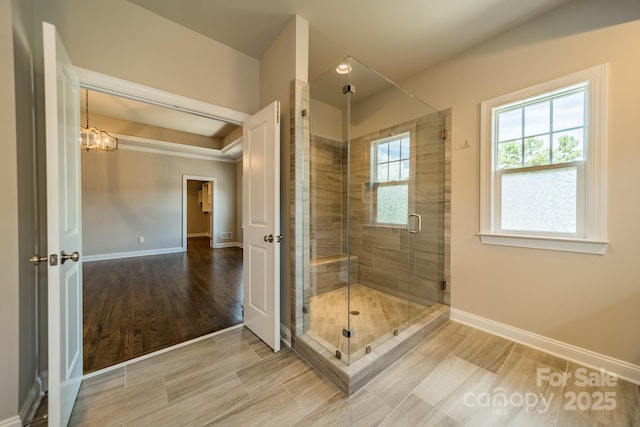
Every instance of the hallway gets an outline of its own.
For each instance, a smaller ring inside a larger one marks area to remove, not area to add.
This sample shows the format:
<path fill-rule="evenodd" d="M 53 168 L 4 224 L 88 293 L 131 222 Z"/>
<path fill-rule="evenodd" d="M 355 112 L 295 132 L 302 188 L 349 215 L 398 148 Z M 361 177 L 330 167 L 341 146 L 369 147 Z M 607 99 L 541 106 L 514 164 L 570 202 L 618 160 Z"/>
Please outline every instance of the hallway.
<path fill-rule="evenodd" d="M 83 264 L 83 306 L 84 372 L 89 373 L 151 352 L 242 323 L 242 249 L 234 247 L 230 248 L 212 249 L 208 247 L 208 237 L 188 239 L 188 252 L 172 254 L 91 262 Z"/>

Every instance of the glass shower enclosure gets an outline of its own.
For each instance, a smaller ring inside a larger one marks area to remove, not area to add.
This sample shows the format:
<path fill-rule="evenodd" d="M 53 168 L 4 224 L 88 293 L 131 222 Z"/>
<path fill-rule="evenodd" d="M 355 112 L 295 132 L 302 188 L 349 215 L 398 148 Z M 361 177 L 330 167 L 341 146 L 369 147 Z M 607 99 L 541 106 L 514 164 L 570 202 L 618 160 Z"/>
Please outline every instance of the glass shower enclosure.
<path fill-rule="evenodd" d="M 348 366 L 412 325 L 414 320 L 426 316 L 444 303 L 445 153 L 445 116 L 378 73 L 352 58 L 348 57 L 309 84 L 308 112 L 310 121 L 307 177 L 309 186 L 308 214 L 305 218 L 305 243 L 308 247 L 303 287 L 304 333 Z"/>

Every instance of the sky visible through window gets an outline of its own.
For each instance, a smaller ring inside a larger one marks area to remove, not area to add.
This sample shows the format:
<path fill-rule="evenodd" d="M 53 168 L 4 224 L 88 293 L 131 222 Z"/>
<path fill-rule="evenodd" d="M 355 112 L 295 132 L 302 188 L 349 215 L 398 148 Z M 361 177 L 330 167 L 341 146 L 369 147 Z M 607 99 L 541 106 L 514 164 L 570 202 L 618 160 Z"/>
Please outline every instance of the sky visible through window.
<path fill-rule="evenodd" d="M 385 182 L 405 180 L 409 179 L 410 138 L 408 134 L 400 138 L 384 142 L 379 142 L 375 144 L 376 156 L 376 182 Z"/>

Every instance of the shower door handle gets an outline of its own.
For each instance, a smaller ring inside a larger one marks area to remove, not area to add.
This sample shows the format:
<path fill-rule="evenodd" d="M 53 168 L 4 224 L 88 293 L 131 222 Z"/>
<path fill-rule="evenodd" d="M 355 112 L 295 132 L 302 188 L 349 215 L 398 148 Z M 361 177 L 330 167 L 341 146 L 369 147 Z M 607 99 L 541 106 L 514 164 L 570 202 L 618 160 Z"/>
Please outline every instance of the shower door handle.
<path fill-rule="evenodd" d="M 422 222 L 421 217 L 419 214 L 413 213 L 408 215 L 408 218 L 407 225 L 406 229 L 409 233 L 414 234 L 421 232 L 422 226 Z M 412 223 L 411 219 L 416 217 L 417 221 L 417 229 L 412 227 Z"/>

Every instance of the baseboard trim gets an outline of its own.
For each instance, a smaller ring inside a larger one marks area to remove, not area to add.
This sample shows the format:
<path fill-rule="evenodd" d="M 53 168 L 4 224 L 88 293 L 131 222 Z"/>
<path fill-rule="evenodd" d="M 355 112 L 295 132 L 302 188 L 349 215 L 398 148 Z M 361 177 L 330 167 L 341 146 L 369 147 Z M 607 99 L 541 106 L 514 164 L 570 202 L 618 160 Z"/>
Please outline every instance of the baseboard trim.
<path fill-rule="evenodd" d="M 522 344 L 595 369 L 603 369 L 616 375 L 622 379 L 640 385 L 640 366 L 601 354 L 563 342 L 495 321 L 457 309 L 451 307 L 451 319 Z"/>
<path fill-rule="evenodd" d="M 103 254 L 93 255 L 88 255 L 83 257 L 83 262 L 88 262 L 118 259 L 147 256 L 167 254 L 183 252 L 185 250 L 181 247 L 174 247 L 172 248 L 167 248 L 155 249 L 139 251 L 134 251 L 114 253 Z"/>
<path fill-rule="evenodd" d="M 210 237 L 210 234 L 207 232 L 203 232 L 199 233 L 189 233 L 187 234 L 187 238 L 198 237 Z"/>
<path fill-rule="evenodd" d="M 280 336 L 281 340 L 287 347 L 291 347 L 291 334 L 289 329 L 285 325 L 281 323 L 280 326 Z"/>
<path fill-rule="evenodd" d="M 242 247 L 242 244 L 237 242 L 229 242 L 227 243 L 217 243 L 215 244 L 215 248 L 219 248 L 238 247 Z"/>
<path fill-rule="evenodd" d="M 41 400 L 42 390 L 41 380 L 36 380 L 31 388 L 23 405 L 20 411 L 19 415 L 21 420 L 29 421 L 33 419 L 36 413 Z"/>
<path fill-rule="evenodd" d="M 117 364 L 83 375 L 83 380 L 107 373 L 134 363 L 180 348 L 233 330 L 244 327 L 243 323 L 242 323 L 199 337 L 150 353 Z"/>
<path fill-rule="evenodd" d="M 8 418 L 4 420 L 0 420 L 0 427 L 22 427 L 22 423 L 20 417 L 18 416 L 13 416 L 15 417 Z"/>

